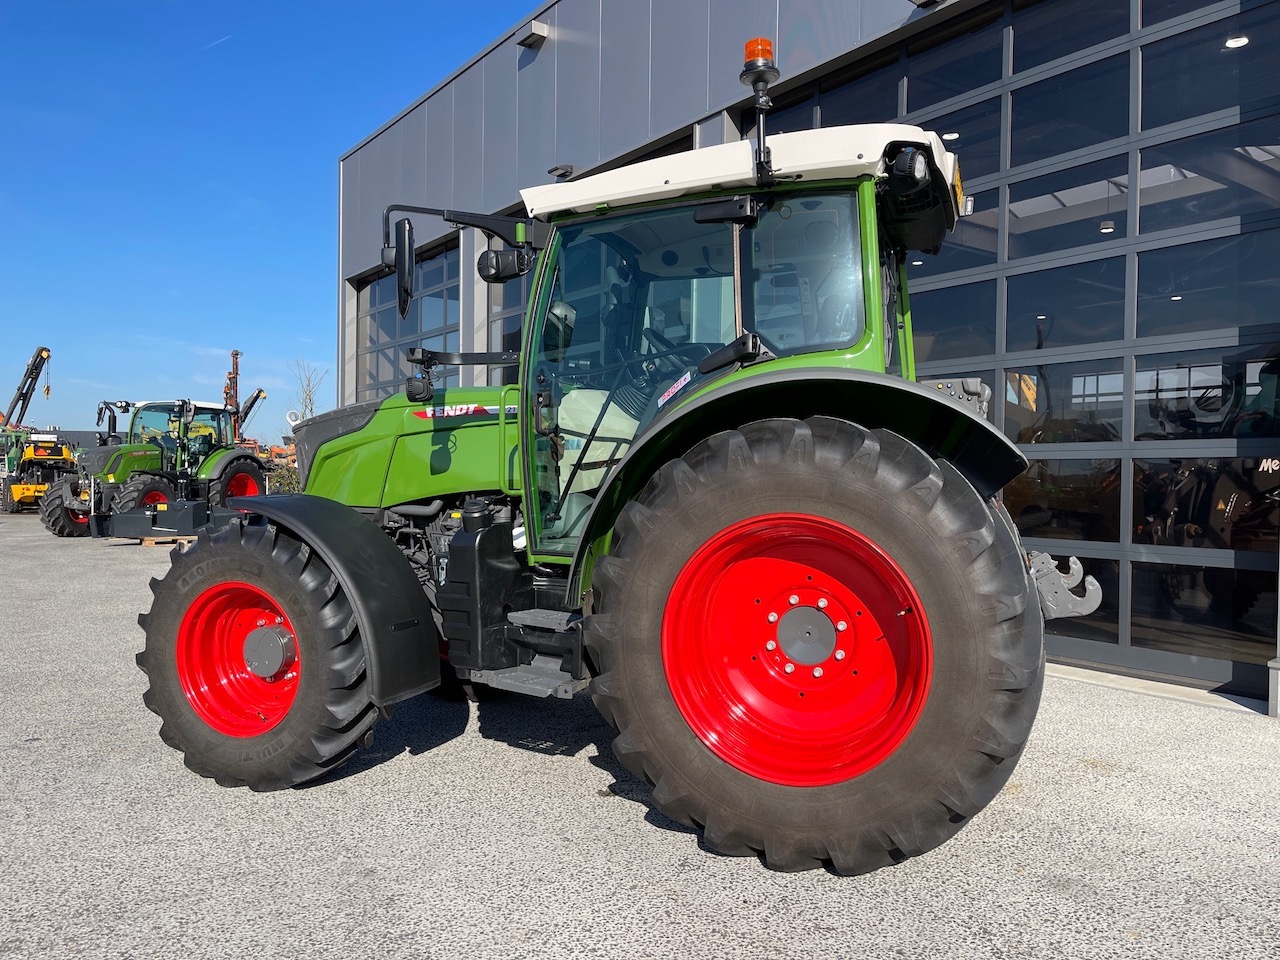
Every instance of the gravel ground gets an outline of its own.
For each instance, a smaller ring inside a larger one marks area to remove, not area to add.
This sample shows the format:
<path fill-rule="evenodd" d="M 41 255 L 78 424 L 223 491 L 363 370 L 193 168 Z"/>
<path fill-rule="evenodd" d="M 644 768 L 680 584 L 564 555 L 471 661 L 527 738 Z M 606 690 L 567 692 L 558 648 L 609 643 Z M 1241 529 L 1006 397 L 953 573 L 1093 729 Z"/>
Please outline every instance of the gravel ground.
<path fill-rule="evenodd" d="M 149 606 L 148 580 L 168 568 L 168 549 L 123 542 L 54 539 L 30 514 L 0 517 L 0 551 L 7 572 L 0 630 L 0 903 L 0 957 L 238 958 L 243 957 L 726 957 L 1066 957 L 1273 958 L 1280 938 L 1280 723 L 1254 713 L 1080 680 L 1083 674 L 1052 670 L 1032 743 L 1005 792 L 956 839 L 928 855 L 865 877 L 770 873 L 755 860 L 718 857 L 650 807 L 648 790 L 612 759 L 609 731 L 584 695 L 568 703 L 509 699 L 477 706 L 418 697 L 377 728 L 376 743 L 332 779 L 305 789 L 263 795 L 223 789 L 188 772 L 157 735 L 159 720 L 140 704 L 145 679 L 133 662 L 144 641 L 135 616 Z"/>

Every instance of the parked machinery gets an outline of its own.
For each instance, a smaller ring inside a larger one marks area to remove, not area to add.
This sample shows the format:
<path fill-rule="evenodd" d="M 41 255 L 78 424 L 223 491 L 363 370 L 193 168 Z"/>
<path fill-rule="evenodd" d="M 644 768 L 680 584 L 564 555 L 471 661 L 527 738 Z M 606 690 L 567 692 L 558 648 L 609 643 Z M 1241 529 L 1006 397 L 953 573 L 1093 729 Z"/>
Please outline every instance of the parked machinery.
<path fill-rule="evenodd" d="M 59 537 L 87 536 L 93 517 L 108 518 L 141 508 L 174 507 L 180 503 L 221 506 L 231 496 L 253 496 L 266 492 L 263 462 L 251 452 L 236 446 L 231 410 L 224 404 L 180 400 L 139 403 L 107 401 L 99 405 L 99 425 L 107 418 L 107 434 L 99 438 L 103 445 L 82 451 L 77 458 L 77 472 L 53 485 L 40 501 L 41 516 L 46 528 Z M 116 412 L 132 412 L 128 433 L 121 443 L 116 428 Z"/>
<path fill-rule="evenodd" d="M 75 469 L 74 453 L 70 444 L 55 432 L 33 432 L 22 424 L 43 372 L 47 375 L 47 364 L 51 357 L 50 348 L 41 346 L 32 355 L 11 401 L 0 423 L 0 512 L 14 513 L 37 505 L 49 485 Z"/>

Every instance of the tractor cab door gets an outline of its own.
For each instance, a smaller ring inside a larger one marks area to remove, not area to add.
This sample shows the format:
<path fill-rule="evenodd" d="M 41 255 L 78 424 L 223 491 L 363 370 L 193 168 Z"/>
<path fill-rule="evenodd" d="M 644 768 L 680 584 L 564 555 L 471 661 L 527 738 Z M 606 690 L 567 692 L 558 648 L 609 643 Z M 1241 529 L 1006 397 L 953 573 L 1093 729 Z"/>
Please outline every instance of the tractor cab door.
<path fill-rule="evenodd" d="M 150 444 L 161 450 L 161 469 L 174 469 L 177 461 L 178 447 L 181 431 L 182 403 L 165 402 L 145 404 L 136 408 L 131 422 L 128 440 L 130 444 Z"/>
<path fill-rule="evenodd" d="M 758 218 L 744 223 L 718 217 L 715 202 L 589 219 L 560 226 L 547 252 L 524 353 L 522 421 L 530 430 L 525 456 L 526 528 L 533 555 L 572 556 L 586 519 L 608 473 L 641 434 L 673 403 L 697 390 L 706 377 L 696 369 L 699 361 L 747 331 L 757 333 L 773 356 L 849 347 L 866 333 L 859 238 L 854 193 L 808 193 L 763 197 Z"/>
<path fill-rule="evenodd" d="M 188 462 L 183 465 L 196 472 L 203 461 L 215 451 L 232 445 L 232 425 L 230 412 L 222 409 L 197 408 L 194 416 L 187 428 L 186 439 L 186 454 Z"/>

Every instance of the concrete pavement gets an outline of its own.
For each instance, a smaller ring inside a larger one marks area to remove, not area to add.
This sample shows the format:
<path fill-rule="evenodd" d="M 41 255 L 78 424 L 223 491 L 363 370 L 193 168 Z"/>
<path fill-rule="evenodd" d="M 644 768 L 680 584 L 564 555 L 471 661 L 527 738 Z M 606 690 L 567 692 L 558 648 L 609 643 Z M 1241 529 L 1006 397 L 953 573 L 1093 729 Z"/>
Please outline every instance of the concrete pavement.
<path fill-rule="evenodd" d="M 145 679 L 133 663 L 143 639 L 135 617 L 151 603 L 146 581 L 167 569 L 168 550 L 121 542 L 54 539 L 31 514 L 0 517 L 0 550 L 5 572 L 0 610 L 0 958 L 458 957 L 512 958 L 1047 957 L 1258 958 L 1275 956 L 1280 931 L 1280 723 L 1208 695 L 1114 683 L 1084 671 L 1052 670 L 1033 740 L 1005 792 L 953 841 L 928 855 L 864 878 L 769 873 L 756 860 L 719 857 L 648 806 L 649 790 L 618 765 L 607 748 L 611 733 L 584 695 L 569 703 L 511 698 L 478 706 L 417 697 L 376 729 L 376 743 L 334 778 L 308 788 L 266 795 L 223 789 L 190 773 L 157 735 L 159 720 L 140 704 Z"/>

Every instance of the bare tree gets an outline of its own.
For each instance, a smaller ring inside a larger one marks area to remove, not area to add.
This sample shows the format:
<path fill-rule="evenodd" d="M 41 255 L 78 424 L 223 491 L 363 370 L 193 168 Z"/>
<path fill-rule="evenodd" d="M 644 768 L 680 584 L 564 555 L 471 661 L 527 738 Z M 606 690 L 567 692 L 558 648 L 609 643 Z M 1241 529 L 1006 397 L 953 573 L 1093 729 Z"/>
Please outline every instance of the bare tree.
<path fill-rule="evenodd" d="M 315 415 L 316 395 L 321 384 L 328 372 L 328 369 L 320 370 L 304 358 L 288 363 L 288 367 L 298 383 L 298 392 L 295 398 L 298 404 L 297 410 L 303 419 L 307 419 Z"/>

